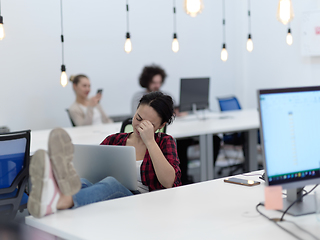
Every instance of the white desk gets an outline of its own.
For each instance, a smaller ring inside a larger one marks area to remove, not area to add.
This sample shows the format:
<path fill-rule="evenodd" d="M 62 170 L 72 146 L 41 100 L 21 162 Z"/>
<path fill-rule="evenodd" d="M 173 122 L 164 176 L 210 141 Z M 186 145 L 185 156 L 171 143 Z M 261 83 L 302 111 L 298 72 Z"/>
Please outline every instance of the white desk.
<path fill-rule="evenodd" d="M 64 128 L 70 136 L 74 144 L 88 144 L 97 145 L 101 143 L 108 135 L 120 132 L 121 125 L 120 121 L 115 123 L 100 125 L 87 126 Z M 42 149 L 47 150 L 48 148 L 47 143 L 48 145 L 48 140 L 49 134 L 52 129 L 47 130 L 43 130 L 31 131 L 31 139 L 30 154 L 33 155 L 37 149 Z"/>
<path fill-rule="evenodd" d="M 173 239 L 243 239 L 247 240 L 254 239 L 292 239 L 292 237 L 256 212 L 255 207 L 258 203 L 264 200 L 264 183 L 258 186 L 248 187 L 226 183 L 222 179 L 218 179 L 190 185 L 122 198 L 93 204 L 72 210 L 65 210 L 38 220 L 32 217 L 26 217 L 26 224 L 66 239 L 135 239 L 139 240 L 150 239 L 156 240 Z M 290 220 L 319 237 L 320 233 L 320 224 L 314 214 L 298 217 L 293 217 L 286 215 L 285 219 Z M 303 239 L 311 239 L 290 223 L 280 223 L 285 227 L 299 236 Z M 280 213 L 273 211 L 264 211 L 269 217 L 280 217 Z M 247 177 L 239 176 L 243 178 L 258 180 L 258 176 Z"/>
<path fill-rule="evenodd" d="M 201 171 L 201 181 L 209 180 L 214 178 L 213 163 L 213 149 L 212 136 L 213 134 L 239 131 L 249 131 L 249 151 L 248 155 L 249 161 L 249 171 L 257 170 L 257 151 L 256 147 L 257 143 L 257 130 L 259 127 L 259 120 L 257 110 L 242 110 L 240 111 L 233 111 L 221 113 L 207 113 L 207 120 L 199 120 L 194 116 L 189 116 L 181 118 L 177 118 L 167 129 L 167 133 L 171 135 L 176 139 L 185 137 L 200 136 L 200 149 Z M 117 122 L 118 123 L 107 124 L 96 126 L 87 126 L 72 128 L 65 128 L 75 144 L 100 144 L 108 135 L 116 133 L 120 131 L 121 123 Z M 31 148 L 30 153 L 32 154 L 39 149 L 47 150 L 47 142 L 50 130 L 31 131 Z"/>

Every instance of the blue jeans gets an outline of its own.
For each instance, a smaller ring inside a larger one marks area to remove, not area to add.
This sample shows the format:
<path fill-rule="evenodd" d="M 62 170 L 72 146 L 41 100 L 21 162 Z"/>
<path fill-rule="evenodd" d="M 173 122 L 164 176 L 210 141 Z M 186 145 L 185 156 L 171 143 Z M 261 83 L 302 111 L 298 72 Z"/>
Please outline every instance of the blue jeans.
<path fill-rule="evenodd" d="M 134 195 L 130 191 L 114 178 L 112 177 L 108 177 L 95 184 L 93 184 L 85 179 L 81 179 L 82 184 L 82 188 L 77 194 L 73 195 L 73 200 L 74 204 L 73 208 L 75 208 L 97 202 L 114 199 Z"/>

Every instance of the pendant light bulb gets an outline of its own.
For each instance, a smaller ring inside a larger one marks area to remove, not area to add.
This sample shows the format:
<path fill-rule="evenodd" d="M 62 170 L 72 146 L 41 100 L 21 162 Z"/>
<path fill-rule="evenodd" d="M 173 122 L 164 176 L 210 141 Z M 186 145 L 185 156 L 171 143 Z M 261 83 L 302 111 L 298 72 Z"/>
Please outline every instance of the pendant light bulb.
<path fill-rule="evenodd" d="M 175 32 L 173 36 L 172 46 L 172 50 L 175 54 L 176 53 L 179 51 L 179 43 L 177 39 L 177 35 Z"/>
<path fill-rule="evenodd" d="M 292 5 L 292 1 L 290 0 L 279 0 L 278 8 L 277 13 L 277 20 L 284 24 L 285 25 L 289 23 L 294 17 L 293 9 Z"/>
<path fill-rule="evenodd" d="M 203 7 L 203 1 L 201 0 L 185 0 L 184 4 L 186 13 L 190 15 L 192 17 L 196 17 L 196 15 L 202 11 Z"/>
<path fill-rule="evenodd" d="M 286 43 L 290 46 L 291 46 L 293 42 L 293 38 L 291 33 L 291 29 L 289 27 L 288 32 L 288 33 L 286 37 Z"/>
<path fill-rule="evenodd" d="M 3 25 L 3 18 L 4 17 L 0 16 L 0 40 L 4 39 L 5 35 L 5 33 Z"/>
<path fill-rule="evenodd" d="M 130 53 L 132 50 L 132 45 L 130 37 L 130 33 L 128 32 L 127 31 L 126 38 L 127 38 L 125 42 L 124 49 L 126 53 Z"/>
<path fill-rule="evenodd" d="M 68 83 L 68 77 L 67 77 L 65 65 L 62 65 L 61 68 L 61 72 L 60 83 L 64 88 Z"/>
<path fill-rule="evenodd" d="M 249 34 L 246 46 L 248 52 L 252 52 L 253 50 L 253 42 L 251 38 L 251 35 Z"/>
<path fill-rule="evenodd" d="M 228 57 L 228 53 L 226 49 L 226 44 L 223 44 L 223 47 L 221 53 L 221 60 L 225 62 L 226 60 L 227 62 Z"/>

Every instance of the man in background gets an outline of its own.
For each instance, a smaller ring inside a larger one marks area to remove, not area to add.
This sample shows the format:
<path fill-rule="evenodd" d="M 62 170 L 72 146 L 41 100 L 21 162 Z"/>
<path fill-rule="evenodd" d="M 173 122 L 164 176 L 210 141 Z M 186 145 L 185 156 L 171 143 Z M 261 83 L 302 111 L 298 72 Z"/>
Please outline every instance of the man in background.
<path fill-rule="evenodd" d="M 141 87 L 145 90 L 135 93 L 132 99 L 132 109 L 131 111 L 133 115 L 136 112 L 139 101 L 143 95 L 147 94 L 148 93 L 156 91 L 160 91 L 160 88 L 163 84 L 167 75 L 166 74 L 164 70 L 159 66 L 152 64 L 154 65 L 146 66 L 144 67 L 142 72 L 139 78 L 139 82 Z"/>

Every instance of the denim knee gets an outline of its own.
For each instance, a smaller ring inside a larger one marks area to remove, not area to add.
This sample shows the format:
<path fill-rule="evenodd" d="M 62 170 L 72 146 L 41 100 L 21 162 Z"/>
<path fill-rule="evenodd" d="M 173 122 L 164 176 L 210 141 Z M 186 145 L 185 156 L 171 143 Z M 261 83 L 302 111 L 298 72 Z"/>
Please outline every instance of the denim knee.
<path fill-rule="evenodd" d="M 123 186 L 117 179 L 111 176 L 109 176 L 105 178 L 98 183 L 110 185 L 116 187 L 121 185 L 122 186 Z"/>
<path fill-rule="evenodd" d="M 112 177 L 108 177 L 93 185 L 86 179 L 82 179 L 82 188 L 77 194 L 73 195 L 73 200 L 74 204 L 73 208 L 75 208 L 89 204 L 102 201 L 133 195 L 127 188 L 122 185 L 119 181 Z M 89 183 L 89 186 L 85 185 Z"/>
<path fill-rule="evenodd" d="M 119 184 L 120 182 L 118 180 L 111 176 L 109 176 L 105 178 L 100 181 L 100 182 L 104 182 L 105 184 L 105 182 L 111 184 Z"/>
<path fill-rule="evenodd" d="M 99 182 L 98 184 L 108 185 L 113 188 L 113 189 L 126 195 L 132 195 L 132 193 L 115 178 L 111 176 L 108 176 Z"/>
<path fill-rule="evenodd" d="M 82 187 L 80 188 L 85 188 L 93 185 L 91 182 L 84 178 L 79 179 L 81 180 Z"/>

